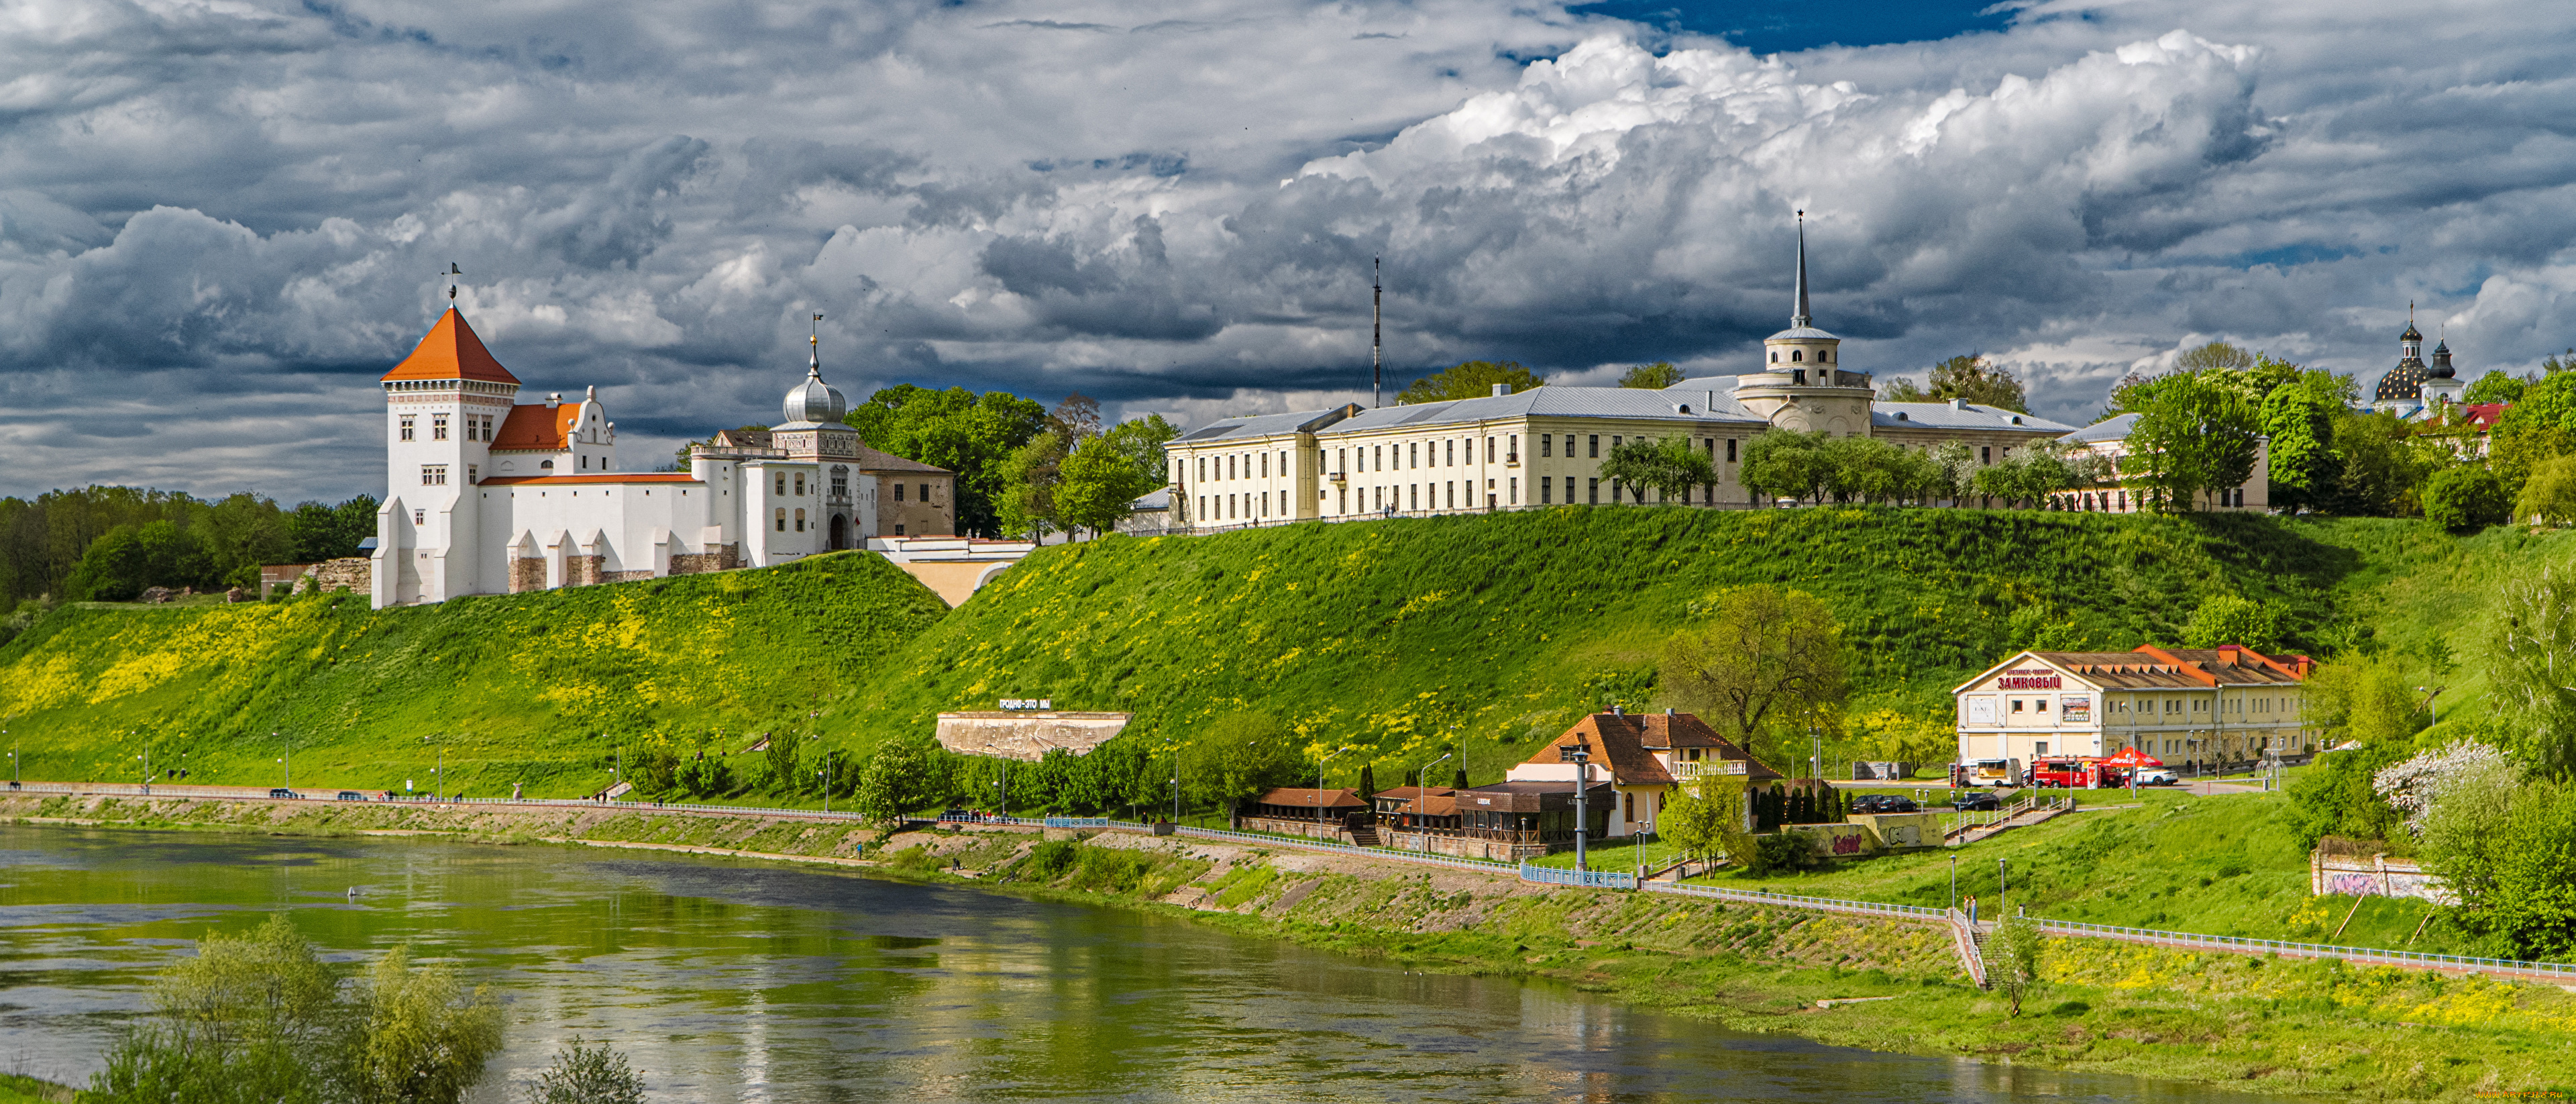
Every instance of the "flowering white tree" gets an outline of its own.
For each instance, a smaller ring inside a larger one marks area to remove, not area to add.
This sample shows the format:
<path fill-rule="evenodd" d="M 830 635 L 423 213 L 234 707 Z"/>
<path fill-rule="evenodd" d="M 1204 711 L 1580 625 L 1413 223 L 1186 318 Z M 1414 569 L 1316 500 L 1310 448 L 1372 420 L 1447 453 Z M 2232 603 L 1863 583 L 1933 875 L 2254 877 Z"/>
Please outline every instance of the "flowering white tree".
<path fill-rule="evenodd" d="M 2445 787 L 2469 779 L 2483 779 L 2502 775 L 2509 777 L 2514 768 L 2504 752 L 2494 747 L 2464 740 L 2384 768 L 2373 776 L 2373 791 L 2405 817 L 2405 826 L 2411 835 L 2422 836 L 2428 815 Z"/>

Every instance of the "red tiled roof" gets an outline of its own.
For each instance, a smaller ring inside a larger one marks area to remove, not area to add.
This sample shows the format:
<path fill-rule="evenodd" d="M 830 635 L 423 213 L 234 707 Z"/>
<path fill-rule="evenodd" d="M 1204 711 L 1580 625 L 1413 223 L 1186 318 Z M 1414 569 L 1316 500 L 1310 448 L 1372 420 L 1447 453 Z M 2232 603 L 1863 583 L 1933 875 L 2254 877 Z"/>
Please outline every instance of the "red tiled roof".
<path fill-rule="evenodd" d="M 1598 713 L 1588 716 L 1530 758 L 1529 763 L 1563 762 L 1559 748 L 1581 743 L 1592 751 L 1592 763 L 1608 765 L 1620 785 L 1670 785 L 1677 782 L 1652 752 L 1675 747 L 1715 748 L 1715 759 L 1746 761 L 1749 780 L 1758 781 L 1784 777 L 1713 731 L 1694 715 Z"/>
<path fill-rule="evenodd" d="M 604 474 L 487 478 L 482 481 L 483 485 L 571 485 L 700 483 L 693 474 L 684 472 L 663 473 L 608 473 Z"/>
<path fill-rule="evenodd" d="M 1327 809 L 1346 808 L 1367 808 L 1368 804 L 1351 789 L 1339 788 L 1319 791 L 1312 788 L 1278 788 L 1267 792 L 1255 799 L 1255 804 Z"/>
<path fill-rule="evenodd" d="M 562 451 L 569 447 L 569 435 L 579 415 L 580 403 L 567 402 L 552 408 L 544 404 L 516 404 L 495 434 L 490 451 Z"/>
<path fill-rule="evenodd" d="M 425 335 L 408 356 L 379 381 L 464 379 L 517 385 L 520 381 L 491 355 L 460 313 L 451 307 Z"/>

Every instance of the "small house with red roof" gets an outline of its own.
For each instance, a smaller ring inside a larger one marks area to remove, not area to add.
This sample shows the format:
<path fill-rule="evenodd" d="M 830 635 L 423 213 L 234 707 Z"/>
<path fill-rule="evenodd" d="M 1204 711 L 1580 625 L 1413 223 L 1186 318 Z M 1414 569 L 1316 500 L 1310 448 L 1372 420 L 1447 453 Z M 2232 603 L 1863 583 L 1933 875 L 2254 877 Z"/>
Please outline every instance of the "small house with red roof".
<path fill-rule="evenodd" d="M 621 471 L 616 428 L 594 388 L 569 402 L 558 392 L 537 403 L 518 402 L 522 382 L 496 359 L 458 310 L 449 308 L 408 355 L 379 380 L 386 404 L 388 477 L 368 579 L 375 607 L 786 563 L 817 553 L 861 547 L 872 536 L 953 534 L 953 473 L 868 449 L 844 420 L 848 400 L 820 378 L 818 351 L 804 380 L 786 393 L 784 421 L 749 440 L 716 439 L 692 446 L 687 471 Z"/>
<path fill-rule="evenodd" d="M 1611 712 L 1590 714 L 1506 774 L 1506 784 L 1562 784 L 1569 795 L 1579 776 L 1591 787 L 1605 787 L 1613 806 L 1592 833 L 1617 839 L 1650 830 L 1672 790 L 1683 782 L 1709 776 L 1741 776 L 1750 784 L 1766 783 L 1783 777 L 1693 715 L 1674 712 L 1629 714 L 1616 707 Z M 1466 810 L 1476 791 L 1458 791 L 1459 809 Z M 1597 813 L 1587 792 L 1587 813 Z"/>

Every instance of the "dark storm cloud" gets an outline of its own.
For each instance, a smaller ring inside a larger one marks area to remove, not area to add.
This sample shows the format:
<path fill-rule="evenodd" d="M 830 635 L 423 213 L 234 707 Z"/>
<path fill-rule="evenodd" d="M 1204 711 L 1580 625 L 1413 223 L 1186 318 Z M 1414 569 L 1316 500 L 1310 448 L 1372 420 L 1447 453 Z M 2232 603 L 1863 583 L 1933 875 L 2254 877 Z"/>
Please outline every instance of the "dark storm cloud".
<path fill-rule="evenodd" d="M 1370 261 L 1384 258 L 1391 385 L 1461 358 L 1517 359 L 1565 379 L 1600 379 L 1639 360 L 1737 372 L 1787 316 L 1793 209 L 1808 208 L 1819 320 L 1883 378 L 1978 349 L 2029 375 L 2043 413 L 2081 418 L 2116 377 L 2218 336 L 2343 370 L 2378 371 L 2410 297 L 2471 368 L 2519 367 L 2576 340 L 2576 139 L 2564 127 L 2576 90 L 2560 73 L 2576 21 L 2551 5 L 2491 5 L 2422 34 L 2420 10 L 2367 0 L 2239 6 L 2039 4 L 2000 34 L 1773 57 L 1550 9 L 1458 2 L 1371 6 L 1250 2 L 511 5 L 23 0 L 0 11 L 0 494 L 93 480 L 335 496 L 381 488 L 373 380 L 445 306 L 448 264 L 464 267 L 457 303 L 535 394 L 600 385 L 636 467 L 658 462 L 677 439 L 766 416 L 802 366 L 807 316 L 824 312 L 826 375 L 854 393 L 895 381 L 1091 396 L 1186 418 L 1341 402 L 1366 387 Z"/>

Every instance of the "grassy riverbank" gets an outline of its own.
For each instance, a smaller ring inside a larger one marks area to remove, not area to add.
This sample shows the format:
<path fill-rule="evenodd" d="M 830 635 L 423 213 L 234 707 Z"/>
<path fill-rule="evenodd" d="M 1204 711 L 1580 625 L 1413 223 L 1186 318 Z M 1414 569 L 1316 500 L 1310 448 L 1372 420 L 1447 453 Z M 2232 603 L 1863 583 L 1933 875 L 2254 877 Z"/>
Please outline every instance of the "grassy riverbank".
<path fill-rule="evenodd" d="M 1840 1045 L 2213 1083 L 2260 1092 L 2395 1099 L 2467 1099 L 2477 1092 L 2576 1085 L 2576 997 L 2554 987 L 2067 940 L 2051 941 L 2042 986 L 2014 1019 L 1996 995 L 1967 986 L 1941 928 L 1656 895 L 1550 890 L 1484 874 L 1331 854 L 1119 833 L 909 830 L 887 839 L 843 823 L 691 815 L 630 808 L 512 809 L 20 797 L 0 800 L 0 816 L 134 827 L 325 835 L 425 832 L 496 843 L 656 847 L 869 867 L 888 877 L 983 883 L 1004 891 L 1190 916 L 1252 935 L 1281 938 L 1416 969 L 1548 980 L 1744 1030 L 1792 1034 Z M 1894 998 L 1818 1009 L 1819 999 Z"/>

